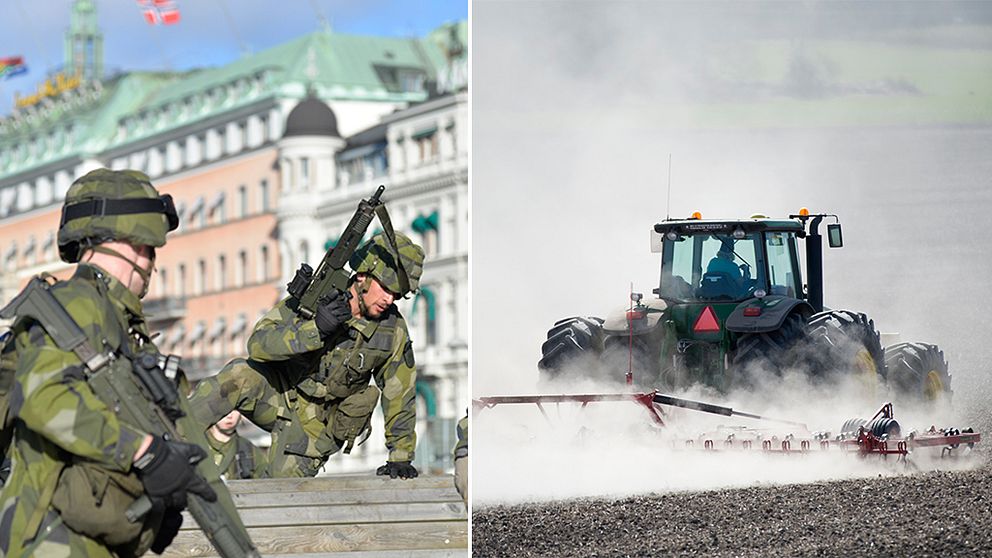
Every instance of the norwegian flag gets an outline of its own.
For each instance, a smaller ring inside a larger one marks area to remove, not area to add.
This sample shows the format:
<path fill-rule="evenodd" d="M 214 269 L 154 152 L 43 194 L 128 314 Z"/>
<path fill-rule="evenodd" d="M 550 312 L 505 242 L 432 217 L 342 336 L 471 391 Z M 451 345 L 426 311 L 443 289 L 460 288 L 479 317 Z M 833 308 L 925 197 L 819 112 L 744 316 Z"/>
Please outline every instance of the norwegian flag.
<path fill-rule="evenodd" d="M 175 24 L 180 21 L 180 13 L 178 8 L 173 0 L 135 0 L 142 9 L 146 22 L 151 25 L 163 24 L 168 25 Z"/>

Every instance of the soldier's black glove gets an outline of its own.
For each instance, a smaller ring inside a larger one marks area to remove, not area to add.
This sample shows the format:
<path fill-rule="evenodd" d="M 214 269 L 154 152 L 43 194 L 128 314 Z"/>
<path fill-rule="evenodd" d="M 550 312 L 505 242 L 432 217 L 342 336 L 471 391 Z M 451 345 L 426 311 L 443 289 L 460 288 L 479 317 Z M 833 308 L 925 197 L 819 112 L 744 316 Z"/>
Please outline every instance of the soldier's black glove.
<path fill-rule="evenodd" d="M 167 441 L 155 435 L 151 444 L 146 452 L 134 463 L 146 491 L 150 498 L 161 501 L 166 508 L 182 509 L 186 507 L 188 491 L 210 502 L 216 501 L 217 495 L 204 479 L 196 473 L 194 465 L 206 457 L 205 451 L 197 445 L 175 441 Z"/>
<path fill-rule="evenodd" d="M 177 509 L 169 508 L 165 512 L 158 532 L 151 546 L 151 550 L 156 554 L 162 554 L 174 539 L 182 525 L 183 519 L 181 511 Z"/>
<path fill-rule="evenodd" d="M 402 462 L 388 462 L 376 470 L 376 475 L 381 476 L 387 475 L 393 479 L 398 478 L 409 479 L 416 478 L 419 474 L 416 468 L 412 465 L 410 461 L 406 461 Z"/>
<path fill-rule="evenodd" d="M 349 301 L 351 293 L 332 290 L 331 294 L 321 301 L 317 307 L 314 318 L 318 329 L 323 339 L 329 337 L 334 333 L 352 316 Z"/>

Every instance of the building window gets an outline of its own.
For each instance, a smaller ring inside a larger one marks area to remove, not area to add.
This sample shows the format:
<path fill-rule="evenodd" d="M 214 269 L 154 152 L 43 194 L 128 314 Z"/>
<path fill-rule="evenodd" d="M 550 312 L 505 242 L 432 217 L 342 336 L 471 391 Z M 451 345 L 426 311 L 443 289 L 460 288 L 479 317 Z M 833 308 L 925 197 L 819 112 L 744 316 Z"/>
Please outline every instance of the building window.
<path fill-rule="evenodd" d="M 260 208 L 263 213 L 269 211 L 269 185 L 267 180 L 263 179 L 260 183 L 259 191 L 260 199 Z"/>
<path fill-rule="evenodd" d="M 260 255 L 258 275 L 260 283 L 268 280 L 269 255 L 268 246 L 262 246 L 260 250 Z"/>
<path fill-rule="evenodd" d="M 227 285 L 227 279 L 226 256 L 222 254 L 218 256 L 216 275 L 216 283 L 218 291 L 223 291 Z"/>
<path fill-rule="evenodd" d="M 4 265 L 5 269 L 9 270 L 13 270 L 17 268 L 17 255 L 18 253 L 16 241 L 15 241 L 10 244 L 10 246 L 4 255 Z"/>
<path fill-rule="evenodd" d="M 241 250 L 238 255 L 238 260 L 236 272 L 236 286 L 241 287 L 245 285 L 249 281 L 248 274 L 248 258 L 246 250 Z"/>
<path fill-rule="evenodd" d="M 197 275 L 195 278 L 195 282 L 194 295 L 202 295 L 206 289 L 206 263 L 204 259 L 199 259 L 197 267 Z"/>
<path fill-rule="evenodd" d="M 424 342 L 426 346 L 432 346 L 436 344 L 437 340 L 436 297 L 432 289 L 428 287 L 421 287 L 420 291 L 414 300 L 411 315 L 414 319 L 414 323 L 418 324 L 424 336 Z"/>
<path fill-rule="evenodd" d="M 435 130 L 428 133 L 417 134 L 413 138 L 416 143 L 419 155 L 419 160 L 422 164 L 436 160 L 438 153 L 438 138 Z"/>
<path fill-rule="evenodd" d="M 438 228 L 439 218 L 438 213 L 436 210 L 428 214 L 420 213 L 411 224 L 411 228 L 416 232 L 420 234 L 422 238 L 422 245 L 425 252 L 425 256 L 430 257 L 436 255 L 438 247 Z"/>
<path fill-rule="evenodd" d="M 185 264 L 179 264 L 177 271 L 176 292 L 177 297 L 185 297 L 186 291 L 186 268 Z"/>
<path fill-rule="evenodd" d="M 215 224 L 222 224 L 226 222 L 225 201 L 226 196 L 224 192 L 220 192 L 211 205 L 211 215 L 213 216 Z"/>
<path fill-rule="evenodd" d="M 164 297 L 168 296 L 168 274 L 167 269 L 162 268 L 157 271 L 158 276 L 156 280 L 157 284 L 156 291 L 160 297 Z"/>
<path fill-rule="evenodd" d="M 43 245 L 43 259 L 46 261 L 52 261 L 56 259 L 55 240 L 55 235 L 54 231 L 50 231 Z"/>
<path fill-rule="evenodd" d="M 204 227 L 206 223 L 206 218 L 204 204 L 205 206 L 205 200 L 203 196 L 199 196 L 195 201 L 192 207 L 189 211 L 189 218 L 195 227 Z"/>
<path fill-rule="evenodd" d="M 29 267 L 35 265 L 37 261 L 36 254 L 37 254 L 36 247 L 36 241 L 34 235 L 30 235 L 28 241 L 23 249 L 23 256 L 25 261 L 25 265 Z"/>
<path fill-rule="evenodd" d="M 299 251 L 300 249 L 300 254 L 301 262 L 309 262 L 309 249 L 308 242 L 304 240 L 305 241 L 301 241 Z"/>
<path fill-rule="evenodd" d="M 301 157 L 300 162 L 300 183 L 299 185 L 301 189 L 305 190 L 309 189 L 310 181 L 310 163 L 309 158 L 305 157 Z"/>
<path fill-rule="evenodd" d="M 238 187 L 238 206 L 239 210 L 238 215 L 239 218 L 244 218 L 248 216 L 248 201 L 247 190 L 246 186 L 242 185 Z"/>

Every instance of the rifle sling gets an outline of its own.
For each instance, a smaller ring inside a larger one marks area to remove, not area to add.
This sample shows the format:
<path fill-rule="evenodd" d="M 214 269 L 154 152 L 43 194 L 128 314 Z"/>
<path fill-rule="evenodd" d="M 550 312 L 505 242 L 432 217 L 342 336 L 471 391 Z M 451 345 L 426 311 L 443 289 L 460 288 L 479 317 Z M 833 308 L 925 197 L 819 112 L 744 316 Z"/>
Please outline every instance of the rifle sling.
<path fill-rule="evenodd" d="M 110 362 L 106 354 L 98 352 L 92 347 L 83 331 L 50 291 L 50 286 L 38 277 L 33 277 L 26 287 L 0 312 L 0 316 L 6 319 L 21 318 L 31 318 L 44 328 L 46 332 L 60 349 L 73 352 L 92 374 Z"/>
<path fill-rule="evenodd" d="M 387 210 L 384 204 L 379 204 L 375 210 L 377 216 L 389 241 L 397 267 L 397 274 L 402 294 L 409 292 L 409 280 L 407 272 L 404 268 L 396 241 L 395 233 Z"/>

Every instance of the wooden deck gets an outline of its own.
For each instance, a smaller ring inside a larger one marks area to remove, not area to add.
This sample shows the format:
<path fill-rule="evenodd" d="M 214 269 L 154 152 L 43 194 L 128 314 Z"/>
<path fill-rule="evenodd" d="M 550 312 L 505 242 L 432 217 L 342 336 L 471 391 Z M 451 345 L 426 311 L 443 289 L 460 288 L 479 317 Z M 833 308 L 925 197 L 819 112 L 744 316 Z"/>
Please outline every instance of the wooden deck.
<path fill-rule="evenodd" d="M 321 556 L 339 558 L 418 558 L 422 557 L 463 558 L 468 556 L 468 536 L 467 513 L 450 475 L 403 480 L 363 475 L 359 476 L 335 476 L 301 479 L 279 479 L 231 481 L 229 486 L 242 518 L 262 556 L 277 556 L 281 558 Z M 175 557 L 213 557 L 215 552 L 187 513 L 181 530 L 164 556 Z"/>

